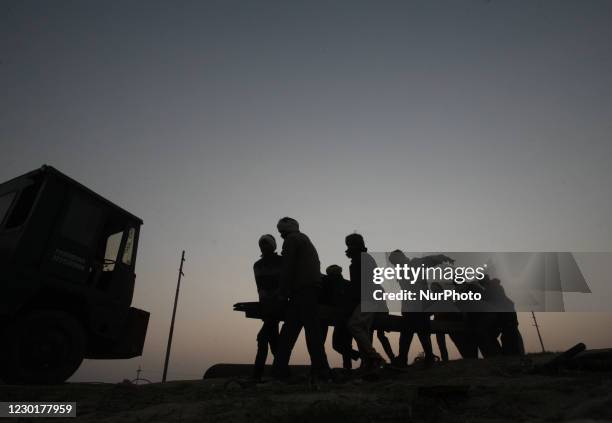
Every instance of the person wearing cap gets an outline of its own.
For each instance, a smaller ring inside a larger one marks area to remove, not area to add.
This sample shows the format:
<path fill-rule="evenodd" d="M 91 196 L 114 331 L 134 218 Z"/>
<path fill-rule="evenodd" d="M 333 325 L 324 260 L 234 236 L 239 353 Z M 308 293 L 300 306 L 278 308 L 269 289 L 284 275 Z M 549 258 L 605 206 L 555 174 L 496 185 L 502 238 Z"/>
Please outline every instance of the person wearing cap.
<path fill-rule="evenodd" d="M 286 303 L 286 318 L 280 334 L 277 352 L 274 358 L 273 369 L 273 375 L 277 378 L 283 379 L 289 376 L 289 362 L 292 350 L 300 332 L 304 327 L 307 348 L 311 361 L 311 376 L 313 381 L 319 378 L 329 378 L 330 372 L 323 342 L 318 314 L 317 291 L 321 282 L 320 263 L 317 251 L 307 235 L 301 232 L 297 221 L 289 217 L 284 217 L 278 222 L 277 229 L 284 240 L 282 248 L 283 263 L 279 285 L 279 298 Z"/>
<path fill-rule="evenodd" d="M 348 321 L 348 327 L 358 346 L 362 361 L 362 367 L 368 369 L 378 368 L 384 365 L 385 361 L 372 345 L 371 332 L 372 325 L 375 317 L 375 312 L 363 310 L 361 306 L 362 282 L 363 284 L 364 293 L 371 291 L 375 286 L 372 281 L 362 280 L 361 276 L 363 266 L 364 275 L 372 275 L 374 270 L 377 266 L 373 258 L 368 254 L 363 237 L 360 234 L 354 233 L 346 236 L 345 241 L 347 247 L 346 254 L 351 260 L 349 269 L 351 289 L 350 290 L 350 295 L 352 302 L 352 312 Z M 368 294 L 368 298 L 364 298 L 364 301 L 371 301 L 372 296 Z"/>
<path fill-rule="evenodd" d="M 260 237 L 259 242 L 259 246 L 261 253 L 261 258 L 253 264 L 253 268 L 259 299 L 261 306 L 264 311 L 272 309 L 277 298 L 282 264 L 282 257 L 275 252 L 277 247 L 275 238 L 269 234 L 265 234 Z M 257 350 L 252 377 L 256 381 L 260 381 L 264 371 L 265 365 L 269 350 L 275 355 L 279 334 L 279 320 L 272 318 L 266 318 L 257 336 Z"/>

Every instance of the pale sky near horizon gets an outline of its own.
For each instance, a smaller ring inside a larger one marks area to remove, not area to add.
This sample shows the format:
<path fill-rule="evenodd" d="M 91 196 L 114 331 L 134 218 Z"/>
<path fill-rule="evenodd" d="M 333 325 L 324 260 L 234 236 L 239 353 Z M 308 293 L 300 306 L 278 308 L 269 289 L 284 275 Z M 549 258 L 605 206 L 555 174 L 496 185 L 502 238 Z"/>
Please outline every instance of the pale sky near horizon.
<path fill-rule="evenodd" d="M 152 312 L 143 358 L 113 362 L 87 361 L 72 379 L 111 382 L 134 376 L 139 363 L 149 379 L 160 380 L 180 252 L 188 251 L 170 369 L 170 379 L 198 378 L 211 363 L 253 361 L 259 324 L 232 311 L 232 303 L 256 298 L 251 264 L 258 258 L 257 238 L 264 233 L 276 234 L 275 222 L 284 215 L 295 217 L 318 248 L 323 267 L 336 262 L 348 270 L 343 236 L 356 230 L 363 234 L 371 250 L 444 251 L 612 251 L 611 200 L 612 171 L 612 3 L 608 1 L 282 1 L 86 1 L 0 1 L 0 181 L 5 180 L 48 163 L 144 219 L 139 250 L 134 304 Z M 594 347 L 612 347 L 612 314 L 538 314 L 547 348 L 561 351 L 580 341 Z M 528 351 L 540 348 L 527 314 L 520 317 Z M 307 362 L 305 348 L 300 340 L 294 362 Z M 328 355 L 337 365 L 339 356 L 328 348 Z M 415 339 L 411 353 L 421 351 Z"/>

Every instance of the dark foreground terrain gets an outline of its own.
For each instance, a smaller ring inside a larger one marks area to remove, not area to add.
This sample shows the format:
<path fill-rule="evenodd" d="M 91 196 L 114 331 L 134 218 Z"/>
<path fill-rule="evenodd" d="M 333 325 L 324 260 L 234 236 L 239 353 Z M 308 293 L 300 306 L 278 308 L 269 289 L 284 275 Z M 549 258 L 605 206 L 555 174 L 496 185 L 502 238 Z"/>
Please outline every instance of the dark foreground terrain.
<path fill-rule="evenodd" d="M 549 360 L 551 356 L 533 355 L 520 359 L 505 358 L 473 361 L 455 361 L 428 369 L 411 368 L 405 371 L 386 370 L 367 378 L 352 378 L 341 384 L 325 384 L 316 392 L 305 383 L 286 385 L 273 382 L 253 386 L 237 379 L 214 379 L 172 382 L 165 384 L 136 385 L 124 384 L 91 384 L 71 383 L 54 387 L 28 387 L 0 386 L 0 400 L 5 401 L 77 401 L 77 421 L 98 422 L 334 422 L 342 423 L 363 422 L 457 421 L 472 422 L 527 421 L 612 421 L 612 372 L 565 368 L 544 374 L 533 373 L 534 365 Z"/>

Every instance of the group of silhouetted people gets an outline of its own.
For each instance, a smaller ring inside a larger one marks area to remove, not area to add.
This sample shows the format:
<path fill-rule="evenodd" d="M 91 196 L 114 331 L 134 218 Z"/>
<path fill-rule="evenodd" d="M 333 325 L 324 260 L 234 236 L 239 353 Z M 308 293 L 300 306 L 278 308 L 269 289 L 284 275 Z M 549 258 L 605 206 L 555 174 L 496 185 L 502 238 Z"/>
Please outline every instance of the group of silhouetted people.
<path fill-rule="evenodd" d="M 253 266 L 260 303 L 265 316 L 278 316 L 284 313 L 284 322 L 281 328 L 278 317 L 266 317 L 257 336 L 257 350 L 253 374 L 254 380 L 261 380 L 269 350 L 273 355 L 272 376 L 278 379 L 288 379 L 290 357 L 300 332 L 304 329 L 307 348 L 311 361 L 311 378 L 329 380 L 332 376 L 324 345 L 328 334 L 329 324 L 333 325 L 332 348 L 342 356 L 343 369 L 352 369 L 352 361 L 361 360 L 361 369 L 376 369 L 387 363 L 373 346 L 376 319 L 389 312 L 372 311 L 367 307 L 362 307 L 362 275 L 378 266 L 368 252 L 363 237 L 355 232 L 345 237 L 346 255 L 350 259 L 349 280 L 344 279 L 341 266 L 332 265 L 327 268 L 325 276 L 321 274 L 318 253 L 308 236 L 301 232 L 297 220 L 285 216 L 278 223 L 277 228 L 283 240 L 282 255 L 278 255 L 275 237 L 267 233 L 259 238 L 261 257 Z M 463 321 L 471 330 L 449 334 L 463 358 L 477 358 L 479 350 L 484 358 L 500 354 L 524 354 L 516 312 L 481 313 L 429 312 L 422 310 L 407 310 L 402 312 L 402 328 L 400 334 L 398 355 L 395 355 L 384 330 L 376 330 L 378 339 L 390 363 L 398 367 L 407 367 L 410 344 L 416 332 L 423 349 L 423 360 L 427 366 L 436 360 L 431 343 L 431 315 L 435 321 Z M 436 266 L 445 262 L 452 263 L 452 259 L 443 255 L 438 255 L 409 259 L 398 249 L 388 256 L 389 263 L 398 264 Z M 478 287 L 489 295 L 507 299 L 497 279 L 485 278 Z M 441 360 L 448 361 L 445 333 L 435 333 Z M 323 321 L 318 314 L 320 304 L 334 308 L 332 321 Z M 409 289 L 427 286 L 427 280 L 418 280 Z M 366 296 L 373 284 L 364 284 Z M 430 289 L 443 289 L 434 282 Z M 353 340 L 357 343 L 358 350 L 353 349 Z"/>

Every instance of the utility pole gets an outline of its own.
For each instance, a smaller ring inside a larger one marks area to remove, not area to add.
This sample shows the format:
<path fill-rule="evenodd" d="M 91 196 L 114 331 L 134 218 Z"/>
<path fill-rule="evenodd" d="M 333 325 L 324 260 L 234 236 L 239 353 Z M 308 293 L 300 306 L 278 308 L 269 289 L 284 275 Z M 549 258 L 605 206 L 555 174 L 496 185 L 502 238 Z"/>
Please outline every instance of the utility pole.
<path fill-rule="evenodd" d="M 546 352 L 541 335 L 540 331 L 539 326 L 536 319 L 535 313 L 532 311 L 531 313 L 537 333 L 541 347 L 543 353 L 545 353 Z"/>
<path fill-rule="evenodd" d="M 180 264 L 178 278 L 175 296 L 174 300 L 174 304 L 171 322 L 168 340 L 164 366 L 162 379 L 162 383 L 166 382 L 167 373 L 172 341 L 175 319 L 181 279 L 184 275 L 183 270 L 183 264 L 185 260 L 185 252 L 183 249 Z"/>

